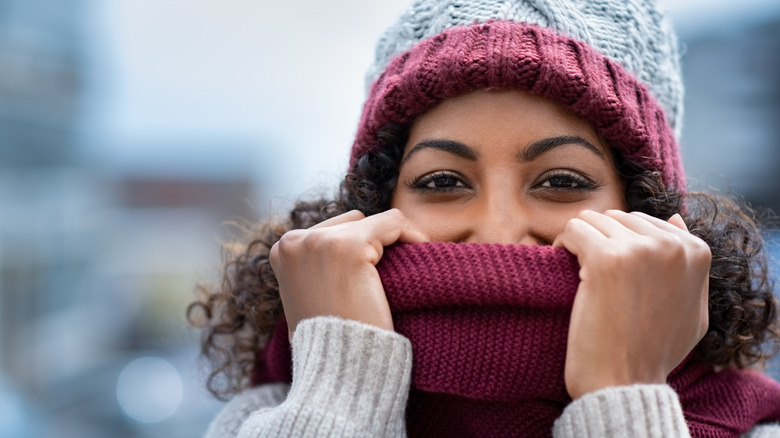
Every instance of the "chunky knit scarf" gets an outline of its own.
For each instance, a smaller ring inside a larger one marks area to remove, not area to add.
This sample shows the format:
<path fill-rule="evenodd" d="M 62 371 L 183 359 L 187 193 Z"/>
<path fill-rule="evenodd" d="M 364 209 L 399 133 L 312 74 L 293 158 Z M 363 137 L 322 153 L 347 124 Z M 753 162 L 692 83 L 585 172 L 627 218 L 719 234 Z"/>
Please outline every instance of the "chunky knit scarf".
<path fill-rule="evenodd" d="M 520 430 L 524 436 L 548 436 L 556 419 L 570 400 L 566 391 L 563 376 L 569 316 L 578 284 L 578 265 L 575 257 L 563 249 L 546 246 L 510 246 L 491 244 L 424 243 L 399 245 L 388 249 L 377 267 L 392 310 L 396 331 L 409 338 L 413 348 L 412 388 L 407 409 L 408 436 L 516 436 Z M 711 365 L 690 360 L 677 368 L 668 380 L 679 395 L 692 436 L 737 437 L 760 421 L 780 421 L 780 384 L 757 372 L 732 370 L 715 372 Z M 286 325 L 278 327 L 265 349 L 259 352 L 254 384 L 291 380 L 290 354 Z"/>

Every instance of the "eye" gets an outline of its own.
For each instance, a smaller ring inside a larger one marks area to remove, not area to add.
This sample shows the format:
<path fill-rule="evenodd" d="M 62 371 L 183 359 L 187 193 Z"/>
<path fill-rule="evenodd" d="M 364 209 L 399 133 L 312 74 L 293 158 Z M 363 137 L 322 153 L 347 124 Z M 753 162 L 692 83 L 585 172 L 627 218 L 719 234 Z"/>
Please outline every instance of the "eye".
<path fill-rule="evenodd" d="M 582 190 L 592 190 L 598 187 L 594 182 L 580 174 L 570 171 L 554 171 L 544 176 L 542 182 L 536 186 L 543 189 L 563 190 L 569 190 L 573 191 Z"/>
<path fill-rule="evenodd" d="M 442 191 L 456 190 L 463 188 L 468 188 L 468 185 L 461 176 L 456 173 L 447 171 L 438 171 L 436 172 L 430 173 L 417 178 L 412 183 L 407 183 L 411 188 L 419 190 Z"/>

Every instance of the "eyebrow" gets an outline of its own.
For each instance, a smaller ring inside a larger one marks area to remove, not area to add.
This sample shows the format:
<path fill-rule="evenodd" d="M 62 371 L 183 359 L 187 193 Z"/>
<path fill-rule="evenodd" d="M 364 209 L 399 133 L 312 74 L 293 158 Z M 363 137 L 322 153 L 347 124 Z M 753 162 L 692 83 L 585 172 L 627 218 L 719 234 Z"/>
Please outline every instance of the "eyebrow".
<path fill-rule="evenodd" d="M 530 145 L 521 152 L 518 153 L 518 160 L 525 162 L 534 160 L 543 154 L 557 147 L 567 145 L 578 145 L 582 146 L 603 158 L 606 155 L 600 149 L 585 139 L 579 136 L 573 136 L 565 135 L 546 138 L 535 142 Z M 419 142 L 403 157 L 401 164 L 405 163 L 412 155 L 421 150 L 432 148 L 448 152 L 471 161 L 476 161 L 478 158 L 478 152 L 472 148 L 458 141 L 443 139 L 431 139 Z"/>
<path fill-rule="evenodd" d="M 580 145 L 593 152 L 600 157 L 605 157 L 604 152 L 594 145 L 582 137 L 564 135 L 566 136 L 559 136 L 546 138 L 533 143 L 518 154 L 518 159 L 525 162 L 534 160 L 543 154 L 557 147 L 565 145 Z"/>
<path fill-rule="evenodd" d="M 432 139 L 428 140 L 424 140 L 416 144 L 406 155 L 402 160 L 401 164 L 405 163 L 413 154 L 421 150 L 430 148 L 437 149 L 453 154 L 471 161 L 476 161 L 478 158 L 478 154 L 476 150 L 462 143 L 453 140 L 439 139 Z"/>

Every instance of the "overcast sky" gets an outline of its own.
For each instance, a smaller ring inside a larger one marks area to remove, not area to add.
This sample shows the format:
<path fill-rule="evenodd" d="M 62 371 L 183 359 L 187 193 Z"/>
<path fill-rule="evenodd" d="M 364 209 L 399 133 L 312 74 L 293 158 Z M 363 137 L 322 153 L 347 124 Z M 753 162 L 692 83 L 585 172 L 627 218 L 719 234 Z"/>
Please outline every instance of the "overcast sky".
<path fill-rule="evenodd" d="M 331 185 L 346 168 L 348 153 L 364 96 L 364 73 L 371 60 L 375 40 L 407 4 L 402 0 L 348 0 L 291 2 L 246 0 L 118 0 L 107 2 L 96 2 L 92 17 L 95 46 L 91 49 L 92 83 L 85 121 L 91 155 L 117 164 L 156 169 L 162 172 L 190 171 L 223 174 L 227 172 L 252 172 L 264 183 L 269 194 L 292 198 L 312 187 Z"/>
<path fill-rule="evenodd" d="M 301 0 L 294 2 L 263 0 L 92 0 L 89 13 L 89 98 L 85 104 L 84 129 L 88 155 L 107 163 L 169 173 L 184 171 L 210 174 L 251 173 L 264 186 L 265 194 L 286 202 L 317 186 L 334 187 L 345 166 L 364 96 L 364 73 L 371 61 L 374 43 L 379 35 L 407 5 L 409 0 Z M 683 38 L 704 28 L 737 29 L 741 23 L 760 15 L 765 9 L 780 7 L 776 0 L 662 0 L 660 8 L 669 10 Z"/>

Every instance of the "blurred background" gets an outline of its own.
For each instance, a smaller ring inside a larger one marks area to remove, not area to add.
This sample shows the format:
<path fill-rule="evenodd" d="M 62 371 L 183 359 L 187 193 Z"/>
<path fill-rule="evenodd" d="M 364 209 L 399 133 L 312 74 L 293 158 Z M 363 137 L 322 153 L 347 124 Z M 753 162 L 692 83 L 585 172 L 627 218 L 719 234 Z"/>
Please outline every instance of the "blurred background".
<path fill-rule="evenodd" d="M 408 0 L 348 0 L 288 2 L 261 0 L 0 0 L 0 437 L 199 437 L 220 406 L 203 388 L 203 371 L 198 362 L 198 333 L 187 327 L 185 312 L 196 282 L 213 280 L 219 260 L 218 238 L 222 221 L 238 216 L 257 217 L 281 212 L 297 198 L 332 193 L 345 166 L 364 95 L 364 72 L 371 61 L 374 41 L 405 7 Z M 683 62 L 687 91 L 683 147 L 688 173 L 696 186 L 707 185 L 743 197 L 754 205 L 780 210 L 780 2 L 774 0 L 670 0 L 662 2 L 677 26 L 685 52 Z"/>

